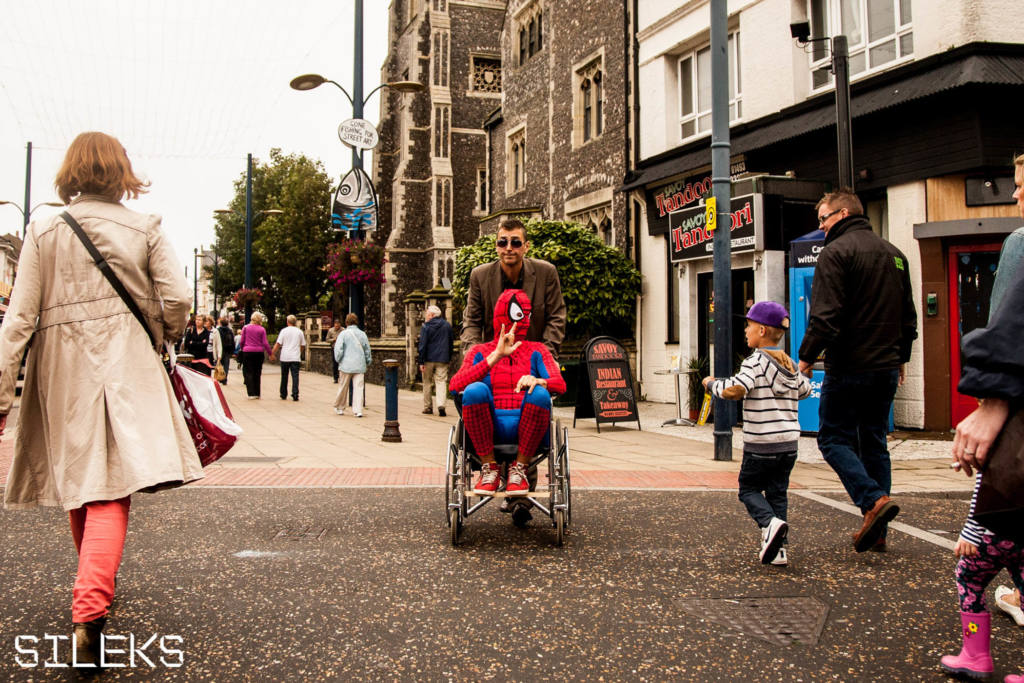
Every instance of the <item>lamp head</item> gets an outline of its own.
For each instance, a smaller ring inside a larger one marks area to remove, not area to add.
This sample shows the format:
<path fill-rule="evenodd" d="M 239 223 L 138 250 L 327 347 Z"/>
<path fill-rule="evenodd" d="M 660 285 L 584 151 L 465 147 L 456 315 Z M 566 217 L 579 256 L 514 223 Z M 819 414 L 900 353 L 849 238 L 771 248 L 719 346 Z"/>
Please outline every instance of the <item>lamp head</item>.
<path fill-rule="evenodd" d="M 401 93 L 416 93 L 421 92 L 426 89 L 421 83 L 414 81 L 394 81 L 385 84 L 390 90 Z"/>
<path fill-rule="evenodd" d="M 811 31 L 809 21 L 790 23 L 791 37 L 802 43 L 807 42 L 810 36 Z"/>
<path fill-rule="evenodd" d="M 300 91 L 306 91 L 314 89 L 328 80 L 319 74 L 305 74 L 293 78 L 290 82 L 290 88 Z"/>
<path fill-rule="evenodd" d="M 285 212 L 279 209 L 270 209 L 261 211 L 262 214 L 270 216 L 283 215 Z"/>

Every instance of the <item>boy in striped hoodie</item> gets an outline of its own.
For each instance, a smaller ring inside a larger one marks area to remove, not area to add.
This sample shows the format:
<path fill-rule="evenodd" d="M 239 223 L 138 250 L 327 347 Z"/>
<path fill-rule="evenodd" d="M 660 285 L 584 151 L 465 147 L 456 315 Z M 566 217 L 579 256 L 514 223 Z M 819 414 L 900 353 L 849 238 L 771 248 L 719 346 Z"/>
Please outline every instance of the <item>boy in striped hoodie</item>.
<path fill-rule="evenodd" d="M 746 315 L 745 338 L 753 353 L 743 361 L 739 371 L 732 377 L 720 379 L 708 377 L 703 380 L 704 387 L 718 398 L 743 401 L 743 459 L 739 476 L 739 497 L 761 529 L 762 538 L 759 556 L 762 564 L 787 565 L 784 543 L 788 532 L 787 515 L 789 477 L 797 458 L 799 427 L 797 401 L 810 395 L 809 379 L 797 372 L 797 364 L 778 346 L 789 324 L 788 311 L 781 305 L 770 300 L 754 303 Z"/>

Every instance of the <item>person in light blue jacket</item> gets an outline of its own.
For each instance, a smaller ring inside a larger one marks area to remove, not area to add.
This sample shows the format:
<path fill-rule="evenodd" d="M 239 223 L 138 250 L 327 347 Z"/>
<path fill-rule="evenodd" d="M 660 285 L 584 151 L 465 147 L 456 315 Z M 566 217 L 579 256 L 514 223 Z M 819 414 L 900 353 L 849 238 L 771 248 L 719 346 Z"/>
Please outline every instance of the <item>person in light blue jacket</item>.
<path fill-rule="evenodd" d="M 349 387 L 351 381 L 353 414 L 357 417 L 363 417 L 364 377 L 367 368 L 371 361 L 371 351 L 367 336 L 358 326 L 358 317 L 350 312 L 345 319 L 346 329 L 339 334 L 334 346 L 334 355 L 339 367 L 339 388 L 334 404 L 335 414 L 344 415 L 344 407 L 347 403 Z"/>

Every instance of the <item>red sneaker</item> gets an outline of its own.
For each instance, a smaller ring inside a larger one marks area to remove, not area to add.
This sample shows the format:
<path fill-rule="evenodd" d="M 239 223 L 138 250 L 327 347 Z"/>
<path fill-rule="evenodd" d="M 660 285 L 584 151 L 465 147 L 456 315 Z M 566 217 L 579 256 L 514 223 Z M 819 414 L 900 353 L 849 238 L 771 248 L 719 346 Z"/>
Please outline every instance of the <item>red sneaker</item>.
<path fill-rule="evenodd" d="M 483 464 L 481 470 L 481 475 L 473 490 L 474 494 L 492 496 L 498 491 L 502 483 L 500 475 L 500 465 L 494 462 Z"/>
<path fill-rule="evenodd" d="M 508 474 L 508 481 L 506 487 L 506 496 L 525 496 L 529 494 L 529 484 L 526 471 L 526 465 L 518 462 L 509 467 Z"/>

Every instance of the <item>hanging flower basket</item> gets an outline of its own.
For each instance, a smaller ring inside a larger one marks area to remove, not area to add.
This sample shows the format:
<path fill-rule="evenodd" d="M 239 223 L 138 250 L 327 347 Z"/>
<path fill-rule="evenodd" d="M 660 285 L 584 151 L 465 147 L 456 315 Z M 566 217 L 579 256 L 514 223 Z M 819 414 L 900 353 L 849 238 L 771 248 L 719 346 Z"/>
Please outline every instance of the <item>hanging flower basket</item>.
<path fill-rule="evenodd" d="M 325 267 L 328 278 L 337 289 L 344 285 L 360 283 L 365 284 L 379 284 L 385 282 L 383 269 L 386 262 L 384 248 L 380 245 L 362 240 L 355 240 L 346 238 L 337 243 L 329 245 L 327 252 L 327 263 Z"/>
<path fill-rule="evenodd" d="M 243 287 L 234 292 L 232 296 L 232 300 L 236 308 L 242 308 L 249 304 L 256 305 L 261 301 L 263 294 L 262 290 L 257 288 L 249 289 Z"/>

